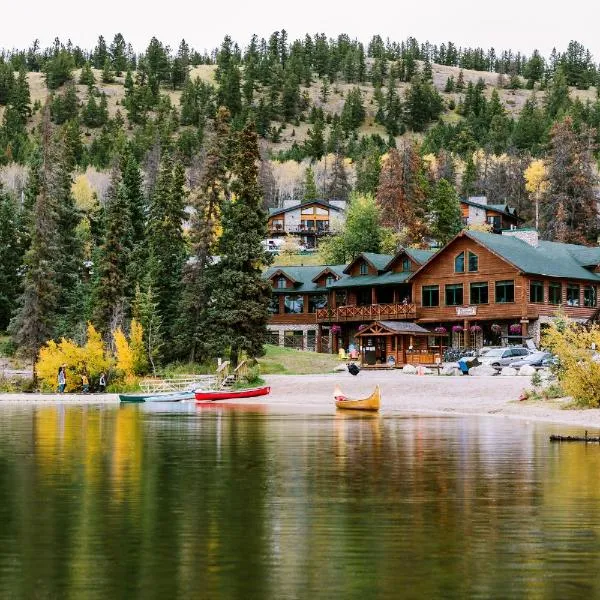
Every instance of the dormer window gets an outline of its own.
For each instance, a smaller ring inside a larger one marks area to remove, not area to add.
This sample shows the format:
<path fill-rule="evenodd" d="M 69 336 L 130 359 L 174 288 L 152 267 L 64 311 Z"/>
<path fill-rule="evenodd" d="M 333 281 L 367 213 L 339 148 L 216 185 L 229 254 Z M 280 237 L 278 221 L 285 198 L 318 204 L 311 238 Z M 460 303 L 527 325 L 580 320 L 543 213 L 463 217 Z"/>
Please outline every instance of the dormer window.
<path fill-rule="evenodd" d="M 332 275 L 328 275 L 326 279 L 326 285 L 327 287 L 332 286 L 335 281 L 335 279 Z"/>
<path fill-rule="evenodd" d="M 404 258 L 402 262 L 402 272 L 410 272 L 411 268 L 411 263 L 410 259 L 406 258 Z"/>
<path fill-rule="evenodd" d="M 465 271 L 465 254 L 466 253 L 462 252 L 456 256 L 455 259 L 454 264 L 455 272 L 458 273 L 464 273 Z"/>
<path fill-rule="evenodd" d="M 478 270 L 478 256 L 475 254 L 469 251 L 468 256 L 468 268 L 469 272 L 477 272 Z"/>
<path fill-rule="evenodd" d="M 362 264 L 361 262 L 359 269 L 359 273 L 361 276 L 368 275 L 368 267 L 366 263 L 364 261 Z"/>
<path fill-rule="evenodd" d="M 276 283 L 276 287 L 279 289 L 285 289 L 287 286 L 287 282 L 285 278 L 286 277 L 281 276 L 277 279 Z"/>

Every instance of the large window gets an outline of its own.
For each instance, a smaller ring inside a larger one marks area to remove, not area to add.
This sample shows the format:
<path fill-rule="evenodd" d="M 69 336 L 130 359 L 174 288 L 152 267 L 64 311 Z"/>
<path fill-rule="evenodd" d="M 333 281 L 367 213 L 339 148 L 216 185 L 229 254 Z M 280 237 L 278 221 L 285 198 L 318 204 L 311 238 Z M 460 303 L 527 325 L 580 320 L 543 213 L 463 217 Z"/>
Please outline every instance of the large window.
<path fill-rule="evenodd" d="M 435 307 L 439 306 L 439 285 L 432 285 L 430 286 L 423 286 L 422 291 L 422 307 Z"/>
<path fill-rule="evenodd" d="M 304 299 L 303 295 L 286 295 L 284 298 L 284 312 L 287 314 L 297 314 L 303 312 L 304 304 Z"/>
<path fill-rule="evenodd" d="M 544 303 L 544 285 L 543 281 L 530 281 L 530 302 L 535 303 Z"/>
<path fill-rule="evenodd" d="M 560 305 L 562 302 L 562 285 L 559 283 L 550 283 L 548 293 L 548 300 L 550 304 L 555 305 Z"/>
<path fill-rule="evenodd" d="M 456 274 L 457 273 L 464 273 L 465 271 L 465 256 L 464 252 L 462 252 L 456 256 L 455 259 L 454 264 Z"/>
<path fill-rule="evenodd" d="M 475 282 L 470 284 L 470 304 L 487 304 L 489 300 L 488 297 L 488 282 Z"/>
<path fill-rule="evenodd" d="M 595 307 L 597 303 L 597 291 L 596 286 L 592 285 L 588 285 L 584 287 L 584 307 Z"/>
<path fill-rule="evenodd" d="M 309 295 L 309 313 L 315 313 L 319 309 L 327 307 L 327 295 L 323 294 L 321 295 Z"/>
<path fill-rule="evenodd" d="M 510 303 L 514 302 L 514 281 L 510 280 L 504 281 L 497 281 L 495 285 L 495 299 L 496 303 Z"/>
<path fill-rule="evenodd" d="M 359 271 L 360 275 L 368 275 L 368 265 L 364 262 L 360 264 Z"/>
<path fill-rule="evenodd" d="M 285 278 L 285 277 L 280 276 L 277 280 L 277 288 L 279 289 L 283 289 L 287 287 L 287 281 Z"/>
<path fill-rule="evenodd" d="M 463 304 L 463 284 L 450 284 L 445 286 L 445 302 L 446 306 L 458 306 Z"/>
<path fill-rule="evenodd" d="M 402 262 L 402 272 L 410 272 L 411 270 L 411 263 L 410 259 L 406 258 L 404 258 Z"/>
<path fill-rule="evenodd" d="M 469 272 L 477 272 L 478 270 L 478 256 L 475 254 L 469 251 L 468 256 L 468 268 Z"/>
<path fill-rule="evenodd" d="M 567 284 L 566 296 L 567 300 L 567 305 L 576 307 L 580 305 L 580 286 L 576 284 Z"/>

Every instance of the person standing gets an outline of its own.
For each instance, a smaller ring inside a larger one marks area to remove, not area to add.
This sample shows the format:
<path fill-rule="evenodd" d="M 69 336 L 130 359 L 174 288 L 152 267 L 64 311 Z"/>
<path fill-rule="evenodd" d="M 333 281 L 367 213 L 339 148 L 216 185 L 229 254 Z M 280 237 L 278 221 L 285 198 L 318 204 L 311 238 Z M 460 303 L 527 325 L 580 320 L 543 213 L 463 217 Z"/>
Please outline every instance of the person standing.
<path fill-rule="evenodd" d="M 66 386 L 66 371 L 64 366 L 60 366 L 62 367 L 59 367 L 58 376 L 58 392 L 62 394 L 65 390 Z"/>
<path fill-rule="evenodd" d="M 99 391 L 100 393 L 104 393 L 106 388 L 106 377 L 104 372 L 103 371 L 100 375 L 99 382 Z"/>
<path fill-rule="evenodd" d="M 85 374 L 85 371 L 82 375 L 82 390 L 85 395 L 89 392 L 89 380 L 86 372 Z"/>

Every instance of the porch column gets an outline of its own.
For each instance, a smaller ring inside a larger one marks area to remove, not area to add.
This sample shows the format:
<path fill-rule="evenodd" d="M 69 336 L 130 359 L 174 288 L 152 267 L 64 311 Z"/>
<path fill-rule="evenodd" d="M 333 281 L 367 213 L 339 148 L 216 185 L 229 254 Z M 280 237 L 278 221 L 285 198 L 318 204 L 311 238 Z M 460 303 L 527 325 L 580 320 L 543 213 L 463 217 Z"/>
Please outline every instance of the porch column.
<path fill-rule="evenodd" d="M 525 318 L 521 319 L 521 335 L 524 337 L 528 335 L 528 328 L 529 320 Z"/>
<path fill-rule="evenodd" d="M 331 294 L 331 308 L 335 309 L 337 306 L 337 293 L 335 289 Z"/>
<path fill-rule="evenodd" d="M 307 314 L 309 311 L 309 298 L 308 294 L 304 294 L 303 297 L 303 313 Z"/>
<path fill-rule="evenodd" d="M 315 349 L 317 353 L 321 353 L 322 351 L 322 346 L 321 348 L 322 340 L 322 326 L 319 324 L 316 331 Z"/>
<path fill-rule="evenodd" d="M 464 336 L 464 341 L 465 347 L 469 347 L 470 345 L 470 332 L 469 330 L 470 324 L 469 320 L 465 319 L 464 322 L 463 326 Z"/>
<path fill-rule="evenodd" d="M 371 304 L 377 304 L 377 296 L 376 287 L 373 286 L 372 288 L 372 292 L 371 296 L 372 296 L 371 300 Z"/>
<path fill-rule="evenodd" d="M 393 302 L 394 304 L 398 304 L 399 303 L 398 290 L 399 289 L 395 288 L 393 290 Z"/>

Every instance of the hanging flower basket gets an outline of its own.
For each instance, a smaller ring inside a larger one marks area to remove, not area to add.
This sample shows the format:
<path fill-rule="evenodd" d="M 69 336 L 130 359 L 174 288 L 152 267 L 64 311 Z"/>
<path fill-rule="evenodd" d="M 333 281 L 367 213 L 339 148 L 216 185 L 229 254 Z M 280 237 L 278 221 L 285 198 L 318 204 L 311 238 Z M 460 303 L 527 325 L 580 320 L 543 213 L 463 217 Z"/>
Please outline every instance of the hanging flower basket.
<path fill-rule="evenodd" d="M 495 323 L 491 325 L 491 331 L 495 334 L 500 334 L 501 332 L 501 326 L 498 324 Z"/>
<path fill-rule="evenodd" d="M 341 327 L 338 325 L 332 325 L 330 330 L 332 335 L 338 335 L 340 332 L 341 334 Z"/>
<path fill-rule="evenodd" d="M 482 330 L 481 326 L 477 324 L 473 324 L 469 329 L 471 333 L 475 334 L 481 332 Z"/>
<path fill-rule="evenodd" d="M 452 328 L 452 332 L 455 333 L 459 333 L 463 331 L 464 330 L 463 326 L 459 325 L 454 325 Z"/>
<path fill-rule="evenodd" d="M 434 328 L 434 333 L 438 334 L 439 335 L 445 335 L 447 334 L 447 330 L 445 327 L 441 326 Z"/>
<path fill-rule="evenodd" d="M 509 326 L 509 332 L 512 334 L 517 335 L 521 333 L 521 325 L 519 324 L 513 324 Z"/>

